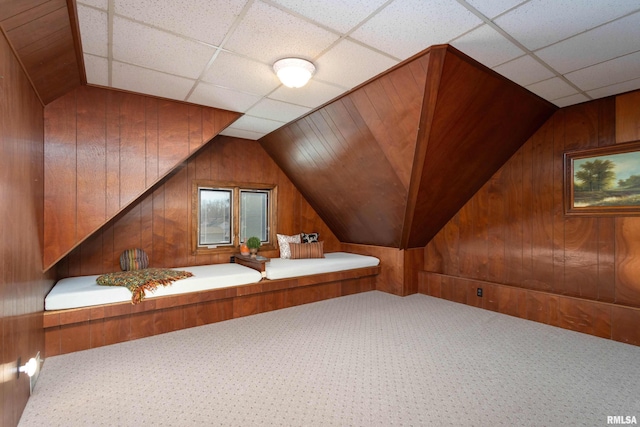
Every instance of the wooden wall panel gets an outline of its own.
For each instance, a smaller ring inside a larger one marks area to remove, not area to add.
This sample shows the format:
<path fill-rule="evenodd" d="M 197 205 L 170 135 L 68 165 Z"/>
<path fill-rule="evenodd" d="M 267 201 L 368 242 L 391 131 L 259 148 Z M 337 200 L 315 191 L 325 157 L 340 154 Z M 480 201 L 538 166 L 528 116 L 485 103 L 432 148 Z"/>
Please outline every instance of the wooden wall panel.
<path fill-rule="evenodd" d="M 619 143 L 640 140 L 640 116 L 638 113 L 638 105 L 640 105 L 640 91 L 635 91 L 627 94 L 616 96 L 616 120 L 615 124 L 616 138 L 616 142 Z"/>
<path fill-rule="evenodd" d="M 16 361 L 20 358 L 24 363 L 39 351 L 44 354 L 44 339 L 42 315 L 44 307 L 44 298 L 53 284 L 52 274 L 43 274 L 42 268 L 44 177 L 43 107 L 4 37 L 0 35 L 0 129 L 0 236 L 2 246 L 0 276 L 0 365 L 4 367 L 0 372 L 0 426 L 13 427 L 17 424 L 29 396 L 29 379 L 24 374 L 17 378 Z M 4 2 L 0 8 L 3 12 L 8 5 Z"/>
<path fill-rule="evenodd" d="M 48 268 L 146 191 L 238 117 L 238 113 L 158 99 L 146 96 L 84 86 L 60 98 L 45 108 L 45 234 L 44 265 Z"/>
<path fill-rule="evenodd" d="M 81 66 L 82 62 L 75 48 L 78 37 L 78 32 L 75 22 L 75 12 L 68 9 L 67 0 L 4 0 L 0 9 L 0 25 L 28 73 L 36 94 L 43 104 L 47 104 L 80 85 L 84 78 L 84 71 Z"/>
<path fill-rule="evenodd" d="M 319 217 L 291 182 L 256 141 L 219 136 L 205 146 L 194 156 L 179 166 L 178 170 L 150 193 L 132 205 L 116 218 L 72 251 L 57 267 L 59 278 L 81 274 L 98 274 L 119 270 L 119 256 L 126 249 L 138 246 L 147 252 L 152 267 L 175 267 L 228 262 L 232 252 L 212 255 L 206 254 L 192 255 L 190 240 L 191 202 L 192 180 L 197 179 L 207 179 L 231 182 L 245 182 L 270 183 L 278 185 L 278 233 L 283 234 L 318 232 L 324 243 L 325 252 L 341 251 L 341 244 L 325 223 Z M 261 252 L 266 256 L 279 257 L 278 250 Z"/>
<path fill-rule="evenodd" d="M 375 278 L 375 289 L 400 296 L 404 296 L 415 292 L 410 292 L 406 286 L 410 286 L 409 278 L 405 283 L 405 251 L 396 248 L 346 243 L 342 243 L 341 248 L 342 251 L 374 256 L 380 259 L 381 273 Z"/>
<path fill-rule="evenodd" d="M 527 312 L 524 316 L 518 309 L 511 306 L 512 314 L 570 329 L 640 344 L 629 331 L 634 327 L 626 322 L 637 319 L 636 311 L 640 306 L 640 220 L 638 216 L 599 217 L 564 216 L 563 197 L 564 168 L 563 153 L 570 151 L 611 145 L 635 139 L 635 123 L 640 123 L 640 91 L 628 94 L 598 100 L 565 108 L 557 112 L 493 177 L 426 246 L 423 253 L 425 270 L 446 275 L 441 279 L 448 283 L 455 278 L 484 281 L 499 288 L 489 288 L 506 296 L 504 286 L 545 293 L 527 293 Z M 449 261 L 452 251 L 449 236 L 456 236 L 460 262 L 457 266 Z M 485 276 L 480 268 L 486 259 L 483 247 L 489 247 L 489 271 L 504 272 Z M 470 231 L 486 227 L 488 217 L 491 224 L 489 234 Z M 488 300 L 502 301 L 507 297 L 493 294 Z M 504 239 L 490 237 L 494 233 Z M 422 292 L 430 287 L 422 284 Z M 504 208 L 504 218 L 498 215 Z M 503 265 L 491 267 L 494 262 Z M 489 304 L 488 308 L 495 309 L 495 305 Z M 421 283 L 431 283 L 424 278 Z"/>
<path fill-rule="evenodd" d="M 262 138 L 260 142 L 269 154 L 291 179 L 315 210 L 341 241 L 391 247 L 399 247 L 422 104 L 426 75 L 427 54 L 391 71 L 312 113 Z"/>
<path fill-rule="evenodd" d="M 432 116 L 430 126 L 421 126 L 418 138 L 416 153 L 421 153 L 414 164 L 411 189 L 403 239 L 403 248 L 424 247 L 455 214 L 556 110 L 551 104 L 487 69 L 453 48 L 445 47 L 446 51 L 439 70 L 430 70 L 429 79 L 438 71 L 440 78 L 436 94 L 437 102 L 432 99 L 435 94 L 426 94 L 422 114 Z M 435 57 L 441 51 L 431 48 L 431 56 Z M 423 165 L 419 159 L 424 150 Z M 477 267 L 484 268 L 480 262 Z"/>

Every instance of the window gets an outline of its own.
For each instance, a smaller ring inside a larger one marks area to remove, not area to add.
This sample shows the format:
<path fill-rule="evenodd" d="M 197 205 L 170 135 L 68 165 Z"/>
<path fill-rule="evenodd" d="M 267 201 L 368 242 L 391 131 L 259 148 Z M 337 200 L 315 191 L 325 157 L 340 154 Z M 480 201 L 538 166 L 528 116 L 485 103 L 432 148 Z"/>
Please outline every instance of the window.
<path fill-rule="evenodd" d="M 209 181 L 194 181 L 193 188 L 193 198 L 192 245 L 194 253 L 227 252 L 234 252 L 241 241 L 253 236 L 259 237 L 265 249 L 274 248 L 275 233 L 276 227 L 275 203 L 277 199 L 276 186 L 263 184 L 218 183 Z"/>

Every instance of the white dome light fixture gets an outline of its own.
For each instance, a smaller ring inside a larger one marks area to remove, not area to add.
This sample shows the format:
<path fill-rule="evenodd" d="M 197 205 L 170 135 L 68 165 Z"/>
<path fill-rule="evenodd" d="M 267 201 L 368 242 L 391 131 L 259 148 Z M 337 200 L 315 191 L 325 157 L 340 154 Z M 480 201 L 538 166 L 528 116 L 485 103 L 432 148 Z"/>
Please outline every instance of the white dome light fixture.
<path fill-rule="evenodd" d="M 315 72 L 315 66 L 309 61 L 299 58 L 286 58 L 278 60 L 274 63 L 273 68 L 281 82 L 286 86 L 292 88 L 300 88 L 306 84 Z"/>

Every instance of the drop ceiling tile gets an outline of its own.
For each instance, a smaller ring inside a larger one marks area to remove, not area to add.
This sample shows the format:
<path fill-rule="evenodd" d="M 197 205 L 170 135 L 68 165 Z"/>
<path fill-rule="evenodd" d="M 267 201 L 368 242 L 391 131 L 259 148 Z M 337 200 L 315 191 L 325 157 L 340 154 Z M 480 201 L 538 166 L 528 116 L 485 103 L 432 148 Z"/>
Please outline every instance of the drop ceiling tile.
<path fill-rule="evenodd" d="M 77 2 L 79 3 L 77 4 L 82 4 L 95 7 L 104 10 L 108 10 L 108 0 L 82 0 Z"/>
<path fill-rule="evenodd" d="M 313 109 L 271 99 L 264 98 L 245 113 L 249 115 L 266 118 L 287 123 L 307 113 Z"/>
<path fill-rule="evenodd" d="M 595 99 L 627 92 L 640 89 L 640 77 L 635 79 L 626 81 L 622 83 L 607 86 L 590 91 L 587 92 L 587 94 Z"/>
<path fill-rule="evenodd" d="M 122 18 L 114 17 L 113 44 L 113 59 L 168 73 L 190 78 L 198 78 L 213 55 L 215 48 L 199 43 Z"/>
<path fill-rule="evenodd" d="M 522 86 L 526 86 L 534 83 L 554 77 L 553 73 L 529 55 L 525 55 L 512 61 L 493 68 L 493 70 Z"/>
<path fill-rule="evenodd" d="M 174 1 L 138 0 L 134 1 L 126 0 L 115 0 L 115 13 L 179 34 L 219 46 L 229 29 L 244 7 L 246 0 L 186 0 Z"/>
<path fill-rule="evenodd" d="M 578 91 L 559 77 L 555 77 L 550 79 L 535 83 L 525 87 L 527 89 L 541 97 L 548 100 L 553 100 L 566 97 L 578 93 Z"/>
<path fill-rule="evenodd" d="M 107 58 L 100 57 L 92 55 L 84 54 L 84 62 L 87 79 L 87 83 L 97 85 L 108 87 L 109 85 L 108 72 L 108 62 Z"/>
<path fill-rule="evenodd" d="M 281 86 L 268 96 L 269 98 L 307 107 L 314 108 L 329 101 L 345 92 L 345 90 L 328 84 L 317 81 L 312 79 L 308 84 L 301 88 L 295 89 L 289 88 L 285 86 Z"/>
<path fill-rule="evenodd" d="M 307 0 L 273 0 L 273 1 L 314 21 L 336 30 L 341 33 L 346 33 L 366 18 L 388 0 L 325 0 L 321 2 L 311 2 Z"/>
<path fill-rule="evenodd" d="M 270 5 L 257 1 L 255 1 L 224 47 L 235 52 L 258 60 L 265 63 L 270 64 L 281 58 L 290 56 L 311 59 L 315 57 L 337 40 L 339 36 L 320 27 Z"/>
<path fill-rule="evenodd" d="M 562 108 L 563 107 L 589 101 L 590 99 L 586 96 L 582 94 L 575 94 L 570 96 L 562 98 L 557 99 L 551 102 L 557 106 Z"/>
<path fill-rule="evenodd" d="M 238 138 L 253 140 L 257 140 L 266 135 L 266 134 L 262 133 L 244 130 L 232 128 L 229 127 L 225 129 L 219 134 L 221 135 Z"/>
<path fill-rule="evenodd" d="M 492 19 L 510 9 L 520 4 L 525 2 L 527 0 L 467 0 L 467 2 L 484 15 L 489 18 Z"/>
<path fill-rule="evenodd" d="M 512 43 L 491 27 L 485 24 L 464 35 L 452 42 L 452 45 L 466 54 L 482 63 L 486 66 L 490 68 L 509 61 L 526 53 Z"/>
<path fill-rule="evenodd" d="M 243 113 L 249 108 L 260 100 L 259 96 L 228 89 L 205 83 L 199 83 L 187 101 L 194 103 Z"/>
<path fill-rule="evenodd" d="M 269 133 L 281 127 L 287 123 L 256 117 L 250 116 L 245 114 L 234 122 L 230 127 L 234 129 L 237 129 L 250 131 L 265 134 Z"/>
<path fill-rule="evenodd" d="M 346 39 L 343 39 L 337 44 L 315 61 L 317 68 L 317 72 L 314 78 L 348 88 L 354 87 L 361 83 L 398 64 L 398 61 Z"/>
<path fill-rule="evenodd" d="M 403 60 L 423 50 L 432 45 L 446 43 L 463 33 L 479 25 L 483 22 L 468 10 L 455 1 L 443 0 L 433 0 L 427 2 L 423 0 L 396 0 L 381 11 L 351 34 L 352 37 L 391 55 Z"/>
<path fill-rule="evenodd" d="M 569 80 L 585 91 L 589 91 L 595 89 L 635 79 L 640 73 L 640 52 L 631 54 L 576 71 L 565 75 Z"/>
<path fill-rule="evenodd" d="M 625 15 L 639 8 L 638 0 L 533 0 L 497 18 L 494 22 L 497 24 L 530 50 L 536 50 L 595 27 L 611 20 Z"/>
<path fill-rule="evenodd" d="M 639 50 L 640 30 L 640 12 L 639 12 L 573 37 L 538 51 L 536 55 L 562 74 L 570 72 Z"/>
<path fill-rule="evenodd" d="M 108 40 L 107 13 L 96 9 L 78 4 L 77 9 L 83 52 L 105 57 L 108 57 Z"/>
<path fill-rule="evenodd" d="M 280 82 L 271 67 L 262 63 L 258 62 L 226 52 L 221 52 L 215 60 L 210 68 L 203 77 L 202 80 L 216 85 L 254 94 L 262 96 L 268 94 L 278 86 Z"/>
<path fill-rule="evenodd" d="M 112 83 L 113 87 L 139 93 L 147 94 L 177 100 L 184 100 L 190 90 L 193 86 L 195 82 L 194 80 L 183 78 L 115 61 L 112 61 Z"/>

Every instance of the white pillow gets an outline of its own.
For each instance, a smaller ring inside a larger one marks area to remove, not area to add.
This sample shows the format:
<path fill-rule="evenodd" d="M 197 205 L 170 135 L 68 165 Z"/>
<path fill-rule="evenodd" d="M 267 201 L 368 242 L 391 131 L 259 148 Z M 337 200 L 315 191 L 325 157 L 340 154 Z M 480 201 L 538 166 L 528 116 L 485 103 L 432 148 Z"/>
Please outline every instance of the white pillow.
<path fill-rule="evenodd" d="M 280 251 L 280 258 L 285 259 L 291 259 L 291 253 L 289 243 L 301 243 L 301 238 L 300 234 L 292 235 L 291 236 L 285 235 L 277 234 L 277 238 Z"/>

